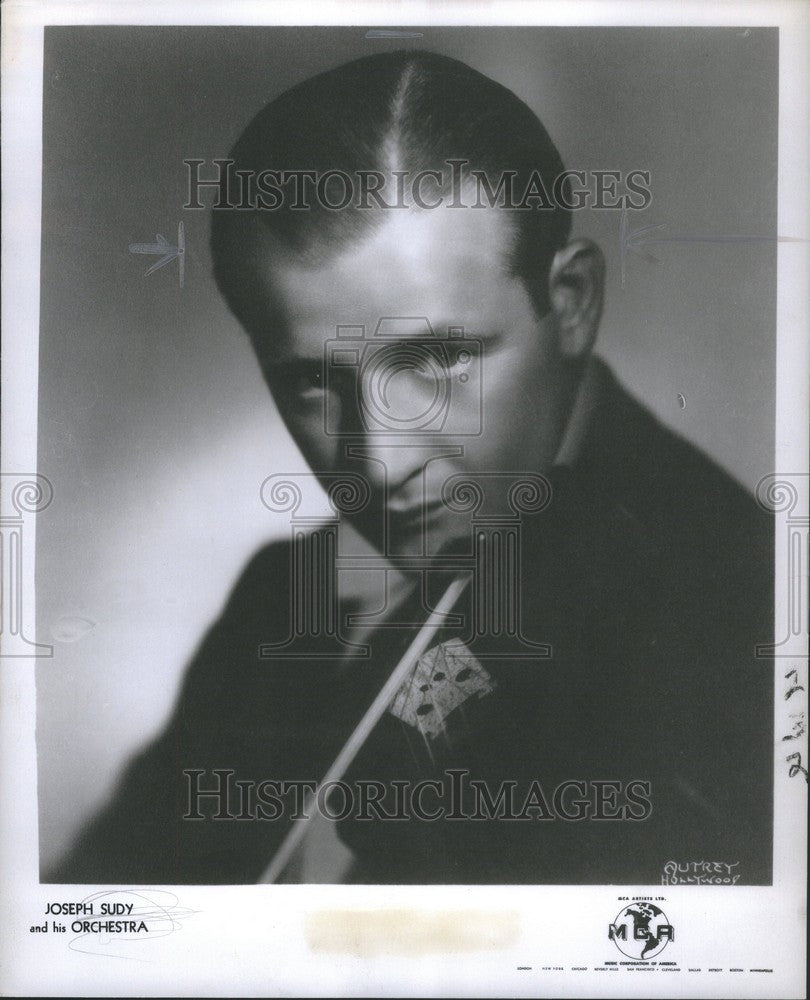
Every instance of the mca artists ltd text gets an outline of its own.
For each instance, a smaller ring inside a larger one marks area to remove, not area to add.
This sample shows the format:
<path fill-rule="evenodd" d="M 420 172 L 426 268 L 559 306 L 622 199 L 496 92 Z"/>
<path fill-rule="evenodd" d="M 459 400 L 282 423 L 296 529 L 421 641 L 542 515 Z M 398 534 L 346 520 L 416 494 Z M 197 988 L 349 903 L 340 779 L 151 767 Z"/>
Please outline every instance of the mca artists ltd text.
<path fill-rule="evenodd" d="M 237 779 L 234 769 L 224 768 L 210 770 L 184 769 L 186 784 L 186 808 L 183 818 L 190 821 L 213 820 L 306 820 L 314 812 L 329 820 L 401 821 L 414 820 L 428 822 L 439 820 L 502 821 L 645 821 L 652 813 L 651 782 L 643 780 L 568 780 L 544 791 L 540 782 L 501 781 L 496 785 L 472 777 L 466 769 L 447 769 L 440 778 L 417 781 L 393 780 L 386 783 L 376 780 L 337 781 Z"/>

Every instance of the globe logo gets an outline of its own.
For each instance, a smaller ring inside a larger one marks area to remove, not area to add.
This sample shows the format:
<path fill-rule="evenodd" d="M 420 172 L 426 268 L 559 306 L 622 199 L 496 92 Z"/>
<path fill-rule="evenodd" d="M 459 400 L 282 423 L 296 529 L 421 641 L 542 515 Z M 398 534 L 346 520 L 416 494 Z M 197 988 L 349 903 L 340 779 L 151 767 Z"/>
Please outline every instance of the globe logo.
<path fill-rule="evenodd" d="M 674 939 L 674 929 L 661 909 L 653 904 L 645 902 L 634 902 L 623 909 L 609 927 L 609 938 L 626 957 L 637 960 L 648 960 L 660 954 L 669 942 Z"/>

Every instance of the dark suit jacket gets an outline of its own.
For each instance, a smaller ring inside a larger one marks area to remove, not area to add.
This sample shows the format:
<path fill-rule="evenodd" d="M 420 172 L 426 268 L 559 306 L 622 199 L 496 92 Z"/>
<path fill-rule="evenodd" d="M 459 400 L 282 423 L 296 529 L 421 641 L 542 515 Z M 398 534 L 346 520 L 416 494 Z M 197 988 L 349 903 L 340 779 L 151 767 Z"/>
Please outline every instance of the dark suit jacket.
<path fill-rule="evenodd" d="M 773 522 L 740 487 L 699 452 L 662 426 L 620 388 L 605 368 L 604 388 L 580 455 L 572 469 L 554 469 L 550 507 L 523 524 L 522 620 L 525 637 L 551 645 L 550 659 L 485 661 L 498 688 L 460 714 L 450 741 L 426 748 L 411 728 L 388 714 L 376 728 L 345 780 L 415 781 L 461 768 L 495 792 L 502 781 L 514 782 L 519 804 L 534 779 L 549 799 L 563 781 L 649 781 L 652 812 L 644 821 L 592 819 L 343 821 L 338 829 L 359 860 L 355 880 L 398 883 L 660 883 L 666 862 L 726 862 L 744 885 L 771 881 L 773 662 L 755 657 L 755 645 L 772 639 Z M 217 803 L 205 800 L 206 820 L 182 819 L 188 808 L 186 768 L 204 772 L 201 783 L 211 788 L 214 769 L 233 770 L 235 780 L 320 778 L 388 674 L 405 637 L 386 632 L 371 663 L 339 671 L 319 661 L 259 660 L 258 645 L 284 637 L 289 627 L 289 545 L 276 542 L 254 557 L 190 666 L 173 717 L 162 735 L 132 763 L 114 799 L 45 882 L 235 883 L 256 882 L 288 828 L 288 820 L 211 818 Z"/>

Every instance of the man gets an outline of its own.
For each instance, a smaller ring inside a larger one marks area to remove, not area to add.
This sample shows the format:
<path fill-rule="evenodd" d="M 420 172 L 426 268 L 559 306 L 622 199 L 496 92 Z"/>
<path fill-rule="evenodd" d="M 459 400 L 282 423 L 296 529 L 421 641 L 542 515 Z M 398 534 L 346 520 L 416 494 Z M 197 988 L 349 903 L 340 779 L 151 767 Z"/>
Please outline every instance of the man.
<path fill-rule="evenodd" d="M 249 187 L 214 212 L 212 246 L 218 285 L 247 332 L 283 419 L 314 472 L 373 557 L 343 560 L 368 586 L 334 594 L 336 535 L 298 527 L 294 543 L 270 545 L 252 561 L 190 668 L 172 720 L 161 737 L 133 763 L 115 799 L 49 881 L 252 883 L 261 877 L 291 828 L 315 803 L 300 791 L 325 775 L 452 578 L 473 578 L 341 775 L 344 795 L 363 789 L 342 815 L 336 831 L 355 859 L 347 878 L 370 882 L 656 883 L 670 863 L 723 862 L 740 884 L 767 883 L 771 872 L 771 674 L 753 650 L 771 634 L 771 526 L 746 494 L 701 454 L 659 425 L 591 354 L 602 308 L 604 264 L 597 246 L 570 236 L 566 205 L 560 157 L 538 119 L 514 94 L 455 60 L 410 51 L 362 59 L 304 82 L 275 100 L 252 122 L 233 150 L 233 174 Z M 346 205 L 346 178 L 363 178 L 361 203 Z M 505 176 L 520 203 L 491 197 Z M 335 501 L 341 481 L 354 484 L 354 503 Z M 333 610 L 336 628 L 304 627 Z"/>

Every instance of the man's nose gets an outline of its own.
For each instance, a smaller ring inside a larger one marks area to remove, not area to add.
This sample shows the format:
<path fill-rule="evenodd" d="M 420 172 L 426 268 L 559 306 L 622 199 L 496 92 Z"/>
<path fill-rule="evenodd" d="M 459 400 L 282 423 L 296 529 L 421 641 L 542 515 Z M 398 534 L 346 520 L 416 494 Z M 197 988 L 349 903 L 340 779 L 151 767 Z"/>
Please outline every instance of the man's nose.
<path fill-rule="evenodd" d="M 363 370 L 356 386 L 358 410 L 352 431 L 357 433 L 357 445 L 353 449 L 355 456 L 361 460 L 373 488 L 380 489 L 387 485 L 389 497 L 409 484 L 407 496 L 421 497 L 420 487 L 425 466 L 435 451 L 424 428 L 430 425 L 437 394 L 435 380 L 428 379 L 423 364 L 416 364 L 400 344 L 375 353 Z"/>
<path fill-rule="evenodd" d="M 434 451 L 423 441 L 413 436 L 403 435 L 392 436 L 373 432 L 367 432 L 350 445 L 351 455 L 362 463 L 365 474 L 375 492 L 387 488 L 388 497 L 405 489 L 413 493 L 414 502 L 421 497 L 421 483 L 424 470 Z"/>

